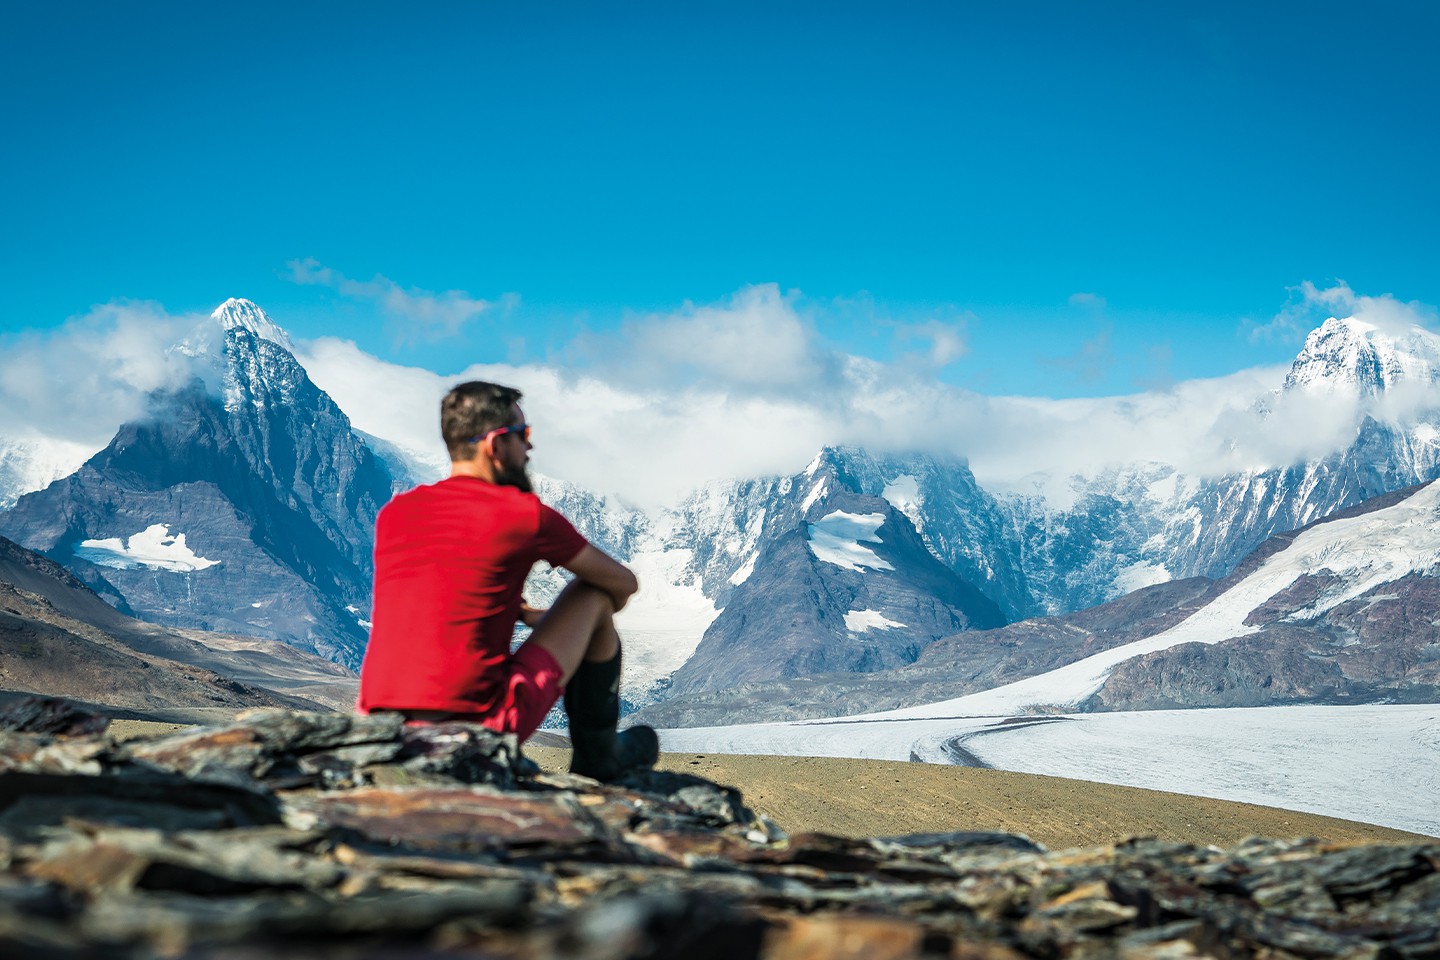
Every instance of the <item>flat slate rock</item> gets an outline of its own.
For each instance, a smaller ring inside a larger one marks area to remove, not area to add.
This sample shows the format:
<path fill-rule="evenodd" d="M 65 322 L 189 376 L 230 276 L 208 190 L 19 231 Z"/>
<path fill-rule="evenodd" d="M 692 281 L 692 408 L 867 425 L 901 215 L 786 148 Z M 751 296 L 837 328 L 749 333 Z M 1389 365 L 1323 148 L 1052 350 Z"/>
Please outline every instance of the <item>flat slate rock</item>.
<path fill-rule="evenodd" d="M 787 833 L 747 809 L 738 791 L 691 776 L 651 772 L 606 786 L 581 777 L 534 773 L 512 739 L 464 723 L 407 729 L 394 718 L 254 710 L 223 726 L 188 730 L 148 741 L 116 743 L 95 720 L 32 703 L 0 735 L 0 957 L 145 958 L 534 958 L 802 958 L 1020 960 L 1240 960 L 1440 960 L 1440 844 L 1351 846 L 1254 838 L 1225 851 L 1143 839 L 1095 849 L 1048 851 L 1020 835 L 962 832 L 861 839 Z"/>

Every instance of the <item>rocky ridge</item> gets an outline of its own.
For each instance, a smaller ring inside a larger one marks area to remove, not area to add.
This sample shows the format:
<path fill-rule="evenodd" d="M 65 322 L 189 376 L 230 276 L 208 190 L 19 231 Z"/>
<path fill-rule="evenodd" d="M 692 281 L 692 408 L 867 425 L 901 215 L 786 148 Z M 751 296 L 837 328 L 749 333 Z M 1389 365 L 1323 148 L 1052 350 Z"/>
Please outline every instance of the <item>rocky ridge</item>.
<path fill-rule="evenodd" d="M 56 702 L 29 701 L 0 718 L 0 833 L 0 948 L 5 954 L 74 957 L 784 957 L 1145 958 L 1436 957 L 1440 949 L 1440 844 L 1342 846 L 1254 839 L 1224 851 L 1141 839 L 1089 850 L 1048 851 L 1017 835 L 960 833 L 865 839 L 786 833 L 749 812 L 737 792 L 694 777 L 653 772 L 613 786 L 528 769 L 512 739 L 459 723 L 407 729 L 396 718 L 254 710 L 229 724 L 123 744 L 104 734 L 104 719 L 69 712 Z"/>

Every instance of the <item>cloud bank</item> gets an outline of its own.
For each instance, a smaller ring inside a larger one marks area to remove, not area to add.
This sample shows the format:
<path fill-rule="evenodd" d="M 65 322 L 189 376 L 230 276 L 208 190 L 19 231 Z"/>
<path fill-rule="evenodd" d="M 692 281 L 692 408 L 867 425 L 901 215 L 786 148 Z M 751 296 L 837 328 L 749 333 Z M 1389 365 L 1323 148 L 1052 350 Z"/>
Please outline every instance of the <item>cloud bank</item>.
<path fill-rule="evenodd" d="M 886 363 L 845 354 L 826 342 L 819 324 L 773 284 L 742 289 L 726 302 L 635 319 L 611 334 L 588 334 L 570 346 L 565 365 L 475 365 L 450 377 L 390 365 L 337 338 L 314 341 L 302 350 L 302 363 L 363 429 L 439 461 L 436 409 L 445 389 L 463 379 L 490 379 L 524 389 L 526 417 L 536 425 L 534 463 L 536 470 L 649 505 L 670 502 L 710 479 L 796 472 L 824 444 L 852 444 L 889 452 L 919 451 L 965 457 L 981 482 L 999 489 L 1041 493 L 1063 503 L 1075 475 L 1092 475 L 1141 460 L 1168 465 L 1193 476 L 1265 468 L 1323 454 L 1345 444 L 1366 411 L 1341 398 L 1289 398 L 1278 395 L 1286 366 L 1258 368 L 1123 397 L 1067 400 L 982 396 L 943 383 L 905 357 Z M 1387 297 L 1358 297 L 1346 288 L 1311 289 L 1310 302 L 1344 307 L 1362 320 L 1398 328 L 1431 322 L 1433 310 Z"/>
<path fill-rule="evenodd" d="M 15 438 L 46 437 L 101 449 L 121 423 L 145 415 L 148 396 L 155 391 L 175 388 L 208 371 L 203 360 L 175 348 L 209 319 L 204 315 L 170 315 L 158 303 L 123 302 L 99 306 L 50 333 L 21 333 L 0 338 L 0 435 Z"/>
<path fill-rule="evenodd" d="M 446 461 L 438 430 L 438 403 L 448 388 L 463 379 L 491 379 L 521 388 L 527 417 L 535 427 L 534 469 L 647 507 L 671 502 L 709 480 L 797 472 L 823 445 L 850 444 L 881 452 L 919 451 L 966 458 L 981 482 L 992 489 L 1042 493 L 1063 504 L 1073 479 L 1140 462 L 1167 464 L 1194 476 L 1283 465 L 1344 446 L 1364 414 L 1399 419 L 1430 400 L 1430 390 L 1401 392 L 1374 408 L 1343 397 L 1291 396 L 1280 392 L 1285 366 L 1258 368 L 1120 397 L 1061 400 L 986 396 L 945 384 L 936 372 L 965 349 L 964 318 L 891 327 L 898 343 L 920 345 L 886 362 L 847 354 L 825 339 L 823 321 L 800 297 L 768 284 L 744 288 L 723 302 L 634 317 L 612 332 L 584 334 L 543 363 L 488 363 L 447 374 L 396 365 L 367 354 L 347 339 L 323 338 L 298 344 L 296 354 L 318 385 L 330 393 L 359 429 L 400 446 L 439 471 Z M 154 303 L 103 306 L 50 335 L 24 335 L 0 341 L 0 440 L 41 436 L 97 450 L 123 421 L 144 415 L 146 395 L 207 372 L 174 347 L 208 317 L 171 316 Z M 1385 296 L 1360 296 L 1343 284 L 1324 289 L 1305 284 L 1294 307 L 1271 322 L 1275 330 L 1300 322 L 1301 310 L 1350 316 L 1395 333 L 1435 326 L 1435 309 Z M 303 268 L 337 287 L 352 282 L 313 263 Z M 385 294 L 384 282 L 363 285 L 372 293 Z M 455 304 L 484 302 L 457 293 Z"/>

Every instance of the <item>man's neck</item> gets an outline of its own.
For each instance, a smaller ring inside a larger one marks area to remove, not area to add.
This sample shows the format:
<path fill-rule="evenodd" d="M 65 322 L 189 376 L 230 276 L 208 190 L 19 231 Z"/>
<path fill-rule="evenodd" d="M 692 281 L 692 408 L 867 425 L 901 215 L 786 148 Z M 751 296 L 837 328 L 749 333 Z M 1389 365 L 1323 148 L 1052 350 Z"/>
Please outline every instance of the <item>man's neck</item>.
<path fill-rule="evenodd" d="M 492 464 L 479 457 L 468 461 L 451 461 L 451 477 L 467 477 L 481 480 L 492 484 L 496 483 L 494 472 Z"/>

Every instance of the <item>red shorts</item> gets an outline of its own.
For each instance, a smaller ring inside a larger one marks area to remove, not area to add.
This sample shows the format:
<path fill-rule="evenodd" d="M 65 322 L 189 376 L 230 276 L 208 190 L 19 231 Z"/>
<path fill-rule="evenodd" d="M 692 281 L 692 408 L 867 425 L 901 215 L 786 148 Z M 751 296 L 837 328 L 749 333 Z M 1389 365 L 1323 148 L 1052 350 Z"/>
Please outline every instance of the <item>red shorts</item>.
<path fill-rule="evenodd" d="M 509 673 L 505 683 L 504 697 L 491 711 L 475 714 L 422 711 L 405 711 L 411 724 L 423 724 L 453 720 L 478 723 L 499 733 L 514 733 L 522 743 L 535 732 L 563 693 L 562 668 L 550 652 L 538 644 L 525 643 L 505 663 Z"/>

